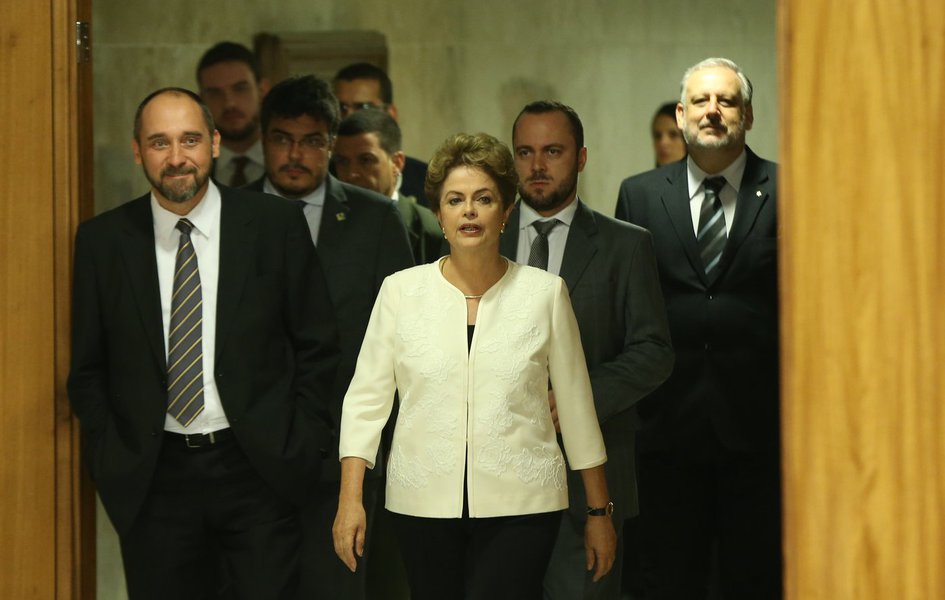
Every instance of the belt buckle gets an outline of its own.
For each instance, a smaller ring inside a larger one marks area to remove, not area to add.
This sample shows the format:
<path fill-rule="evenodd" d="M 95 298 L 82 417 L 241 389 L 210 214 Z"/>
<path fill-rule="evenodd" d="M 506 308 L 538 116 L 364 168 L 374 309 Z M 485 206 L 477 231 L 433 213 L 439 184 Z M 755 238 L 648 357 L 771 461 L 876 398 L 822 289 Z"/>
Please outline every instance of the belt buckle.
<path fill-rule="evenodd" d="M 185 443 L 187 448 L 198 449 L 206 446 L 215 444 L 215 439 L 214 432 L 210 432 L 209 434 L 185 434 Z M 191 437 L 197 438 L 198 436 L 202 438 L 209 438 L 209 444 L 191 444 Z"/>

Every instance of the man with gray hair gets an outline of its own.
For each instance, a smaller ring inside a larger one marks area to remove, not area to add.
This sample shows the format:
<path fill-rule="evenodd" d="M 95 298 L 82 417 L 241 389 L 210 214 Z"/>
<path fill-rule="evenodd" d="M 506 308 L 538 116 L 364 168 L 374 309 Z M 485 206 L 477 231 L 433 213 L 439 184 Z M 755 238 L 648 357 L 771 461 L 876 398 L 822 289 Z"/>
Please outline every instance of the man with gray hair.
<path fill-rule="evenodd" d="M 777 166 L 756 156 L 746 145 L 744 137 L 753 124 L 752 85 L 740 68 L 728 59 L 710 58 L 685 71 L 676 117 L 689 149 L 689 158 L 625 180 L 620 189 L 616 216 L 651 230 L 676 354 L 675 371 L 661 387 L 637 406 L 643 427 L 637 437 L 638 469 L 644 573 L 648 599 L 690 599 L 706 597 L 713 555 L 717 556 L 719 591 L 726 600 L 781 598 L 777 245 Z"/>

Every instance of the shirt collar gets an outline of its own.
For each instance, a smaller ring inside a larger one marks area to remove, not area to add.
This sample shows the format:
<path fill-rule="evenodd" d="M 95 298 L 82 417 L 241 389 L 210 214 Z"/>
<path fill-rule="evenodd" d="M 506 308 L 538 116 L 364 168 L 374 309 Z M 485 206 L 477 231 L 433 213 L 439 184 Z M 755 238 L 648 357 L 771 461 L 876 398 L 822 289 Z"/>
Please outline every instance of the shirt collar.
<path fill-rule="evenodd" d="M 699 167 L 690 155 L 687 160 L 688 183 L 689 197 L 691 200 L 701 190 L 705 178 L 710 177 L 721 176 L 725 178 L 727 184 L 731 186 L 735 191 L 737 196 L 743 176 L 747 160 L 747 154 L 744 148 L 737 158 L 727 167 L 719 173 L 708 174 Z"/>
<path fill-rule="evenodd" d="M 211 239 L 217 232 L 220 220 L 221 208 L 221 199 L 219 190 L 215 185 L 212 180 L 208 180 L 208 187 L 202 200 L 186 215 L 178 215 L 160 206 L 152 190 L 150 201 L 156 237 L 170 241 L 175 232 L 177 222 L 182 218 L 186 218 L 194 227 L 195 231 L 206 238 Z"/>
<path fill-rule="evenodd" d="M 523 201 L 519 201 L 520 215 L 520 219 L 519 224 L 520 230 L 524 230 L 528 227 L 532 225 L 533 222 L 543 220 L 557 219 L 569 227 L 571 226 L 576 212 L 578 203 L 580 199 L 576 197 L 568 206 L 550 217 L 544 217 Z"/>
<path fill-rule="evenodd" d="M 302 201 L 303 203 L 318 206 L 323 206 L 325 201 L 327 175 L 318 187 L 307 195 L 296 199 Z M 263 185 L 263 192 L 285 198 L 271 183 L 268 177 L 265 177 Z"/>
<path fill-rule="evenodd" d="M 227 165 L 234 157 L 241 156 L 247 156 L 252 162 L 260 165 L 264 165 L 264 157 L 261 140 L 257 140 L 245 153 L 236 153 L 220 144 L 220 153 L 217 162 L 221 165 Z"/>

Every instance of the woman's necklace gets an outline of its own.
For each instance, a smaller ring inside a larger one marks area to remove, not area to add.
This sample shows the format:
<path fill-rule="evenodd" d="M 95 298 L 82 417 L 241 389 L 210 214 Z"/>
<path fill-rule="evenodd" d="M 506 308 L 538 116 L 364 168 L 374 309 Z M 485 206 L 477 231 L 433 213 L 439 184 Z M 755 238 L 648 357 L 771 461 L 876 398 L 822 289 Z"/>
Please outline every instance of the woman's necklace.
<path fill-rule="evenodd" d="M 472 295 L 468 295 L 464 294 L 464 298 L 467 300 L 478 300 L 482 298 L 484 294 Z M 447 257 L 439 264 L 441 273 L 445 272 L 444 271 L 445 265 L 449 257 Z"/>

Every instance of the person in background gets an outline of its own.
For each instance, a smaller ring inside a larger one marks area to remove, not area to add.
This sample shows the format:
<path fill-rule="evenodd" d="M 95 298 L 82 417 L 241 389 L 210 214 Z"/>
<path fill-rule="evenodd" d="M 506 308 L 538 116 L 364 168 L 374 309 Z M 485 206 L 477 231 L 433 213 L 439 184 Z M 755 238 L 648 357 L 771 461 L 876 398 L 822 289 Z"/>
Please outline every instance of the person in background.
<path fill-rule="evenodd" d="M 777 252 L 777 164 L 758 157 L 745 143 L 753 122 L 752 85 L 743 71 L 729 59 L 708 58 L 684 73 L 676 116 L 689 150 L 689 158 L 627 179 L 620 186 L 616 216 L 647 229 L 652 233 L 676 356 L 674 372 L 662 386 L 637 406 L 642 425 L 637 440 L 644 576 L 647 600 L 706 598 L 713 554 L 717 552 L 719 589 L 725 600 L 765 600 L 781 598 L 781 551 L 779 429 L 779 330 Z"/>
<path fill-rule="evenodd" d="M 212 174 L 215 179 L 231 187 L 241 187 L 263 175 L 264 168 L 261 142 L 259 113 L 261 100 L 269 90 L 270 82 L 262 76 L 258 59 L 247 47 L 233 42 L 220 42 L 205 52 L 198 64 L 196 74 L 200 96 L 211 111 L 220 134 L 220 156 L 215 160 Z"/>
<path fill-rule="evenodd" d="M 394 103 L 392 82 L 384 70 L 370 63 L 354 63 L 343 68 L 336 73 L 333 82 L 333 90 L 340 104 L 342 119 L 359 110 L 370 109 L 380 110 L 389 114 L 394 120 L 398 120 L 398 111 Z M 428 164 L 411 156 L 405 156 L 405 162 L 401 172 L 401 180 L 398 186 L 400 191 L 405 195 L 415 197 L 421 204 L 426 205 L 426 199 L 424 193 L 424 181 Z"/>
<path fill-rule="evenodd" d="M 650 232 L 603 215 L 589 208 L 577 195 L 578 176 L 587 163 L 583 124 L 575 110 L 557 101 L 537 101 L 524 106 L 513 125 L 512 138 L 521 202 L 513 209 L 500 245 L 503 255 L 561 276 L 567 285 L 579 328 L 593 391 L 593 397 L 608 456 L 606 475 L 614 506 L 613 520 L 619 534 L 625 519 L 637 513 L 634 449 L 636 422 L 633 406 L 668 377 L 673 365 L 673 354 Z M 620 561 L 606 577 L 596 582 L 586 570 L 583 539 L 588 506 L 576 472 L 569 473 L 569 510 L 564 513 L 552 558 L 545 579 L 545 597 L 552 600 L 591 599 L 618 599 L 621 576 Z M 621 560 L 622 539 L 618 534 L 617 561 Z M 538 249 L 544 245 L 548 249 L 546 262 Z M 554 401 L 557 390 L 548 393 Z"/>
<path fill-rule="evenodd" d="M 274 86 L 264 100 L 261 113 L 266 176 L 250 184 L 248 188 L 291 199 L 300 204 L 325 273 L 328 292 L 335 310 L 341 350 L 334 395 L 330 407 L 334 425 L 340 424 L 343 397 L 351 378 L 376 296 L 383 280 L 391 274 L 414 265 L 408 238 L 397 208 L 390 199 L 374 192 L 338 181 L 327 171 L 340 120 L 338 105 L 327 82 L 310 75 L 285 80 Z M 340 472 L 335 445 L 322 473 L 321 485 L 313 503 L 303 508 L 302 587 L 303 598 L 330 598 L 334 600 L 362 600 L 366 594 L 365 570 L 352 574 L 335 559 L 331 531 L 332 524 L 337 507 Z M 381 483 L 380 472 L 366 482 L 364 501 L 370 520 Z"/>
<path fill-rule="evenodd" d="M 438 221 L 432 211 L 418 203 L 415 197 L 402 194 L 398 191 L 398 184 L 406 159 L 401 147 L 401 134 L 398 124 L 388 113 L 376 110 L 355 111 L 341 121 L 332 156 L 332 162 L 336 175 L 341 181 L 383 194 L 396 202 L 409 236 L 415 262 L 419 264 L 434 261 L 444 254 L 447 249 Z"/>
<path fill-rule="evenodd" d="M 457 134 L 444 142 L 432 159 L 426 182 L 427 195 L 450 244 L 450 256 L 387 278 L 375 305 L 354 378 L 346 396 L 341 430 L 342 487 L 334 531 L 336 553 L 350 569 L 356 570 L 367 530 L 360 492 L 365 470 L 375 466 L 375 455 L 397 391 L 401 396 L 387 477 L 387 509 L 393 513 L 414 600 L 514 598 L 536 600 L 542 597 L 542 582 L 568 496 L 565 461 L 557 440 L 547 391 L 554 386 L 557 415 L 570 467 L 580 471 L 591 512 L 585 527 L 586 565 L 599 580 L 613 565 L 616 541 L 603 465 L 606 459 L 578 328 L 564 281 L 544 271 L 515 263 L 499 255 L 500 239 L 514 202 L 517 177 L 510 150 L 492 136 Z"/>
<path fill-rule="evenodd" d="M 686 143 L 676 121 L 676 102 L 670 102 L 661 105 L 653 117 L 651 124 L 651 133 L 654 151 L 656 167 L 683 160 L 687 155 Z"/>

